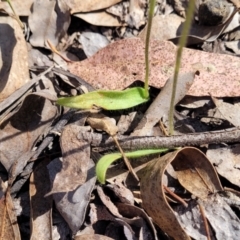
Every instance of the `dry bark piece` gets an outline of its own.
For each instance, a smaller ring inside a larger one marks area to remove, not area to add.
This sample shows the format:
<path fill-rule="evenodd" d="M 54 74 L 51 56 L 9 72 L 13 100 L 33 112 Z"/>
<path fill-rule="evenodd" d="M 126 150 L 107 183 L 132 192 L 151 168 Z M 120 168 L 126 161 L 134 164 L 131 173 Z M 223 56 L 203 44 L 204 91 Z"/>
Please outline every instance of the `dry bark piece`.
<path fill-rule="evenodd" d="M 70 72 L 81 77 L 98 89 L 122 89 L 127 87 L 135 81 L 144 79 L 145 68 L 144 61 L 144 44 L 139 38 L 130 38 L 114 42 L 88 59 L 81 62 L 75 62 L 68 65 Z M 238 76 L 240 75 L 240 62 L 238 57 L 205 52 L 189 49 L 184 49 L 182 59 L 182 65 L 179 71 L 183 73 L 199 70 L 200 74 L 195 80 L 187 94 L 195 96 L 206 96 L 210 95 L 217 97 L 230 96 L 228 97 L 239 96 L 240 88 Z M 151 42 L 151 72 L 149 84 L 159 88 L 163 87 L 168 78 L 172 76 L 174 71 L 176 46 L 170 42 L 163 42 L 155 40 Z"/>
<path fill-rule="evenodd" d="M 167 166 L 171 163 L 177 173 L 179 182 L 189 191 L 200 198 L 206 198 L 210 191 L 214 192 L 223 190 L 213 167 L 205 155 L 195 148 L 187 147 L 167 154 L 160 158 L 154 160 L 147 164 L 146 168 L 142 169 L 138 174 L 140 178 L 141 188 L 141 194 L 143 203 L 143 207 L 156 224 L 164 231 L 175 239 L 191 239 L 184 230 L 184 226 L 181 226 L 172 209 L 167 202 L 163 187 L 164 175 Z"/>
<path fill-rule="evenodd" d="M 0 102 L 1 102 L 22 86 L 29 81 L 28 62 L 28 55 L 26 42 L 23 35 L 22 30 L 16 20 L 11 17 L 7 17 L 1 16 L 0 19 L 0 36 L 1 34 L 0 43 L 0 56 L 1 54 L 0 63 Z"/>

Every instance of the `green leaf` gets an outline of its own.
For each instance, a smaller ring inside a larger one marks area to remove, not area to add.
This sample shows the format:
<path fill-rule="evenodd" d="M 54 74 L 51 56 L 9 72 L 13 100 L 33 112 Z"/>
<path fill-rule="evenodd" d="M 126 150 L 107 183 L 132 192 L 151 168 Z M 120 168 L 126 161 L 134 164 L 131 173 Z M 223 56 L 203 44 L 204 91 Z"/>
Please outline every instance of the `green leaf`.
<path fill-rule="evenodd" d="M 72 108 L 83 109 L 90 109 L 97 106 L 107 110 L 117 110 L 130 108 L 148 101 L 148 99 L 144 97 L 144 88 L 138 87 L 134 87 L 136 88 L 131 88 L 121 91 L 107 91 L 103 90 L 95 91 L 84 94 L 77 96 L 72 97 L 60 98 L 57 101 L 58 104 Z"/>
<path fill-rule="evenodd" d="M 108 154 L 104 156 L 100 159 L 96 165 L 96 173 L 98 181 L 103 184 L 105 183 L 106 172 L 109 166 L 115 161 L 121 158 L 123 158 L 122 157 L 121 153 L 111 153 L 113 154 Z M 169 149 L 165 148 L 161 148 L 163 149 L 151 149 L 139 150 L 125 153 L 126 157 L 131 158 L 135 158 L 145 156 L 151 154 L 161 153 L 169 151 Z"/>

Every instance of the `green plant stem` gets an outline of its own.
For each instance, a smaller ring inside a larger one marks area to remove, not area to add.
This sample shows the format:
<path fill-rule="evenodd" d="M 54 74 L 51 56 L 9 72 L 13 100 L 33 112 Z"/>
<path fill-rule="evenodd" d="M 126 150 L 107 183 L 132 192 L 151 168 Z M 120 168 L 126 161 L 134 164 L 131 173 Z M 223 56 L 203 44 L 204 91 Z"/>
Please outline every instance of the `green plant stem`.
<path fill-rule="evenodd" d="M 186 20 L 184 23 L 181 38 L 180 36 L 179 46 L 177 52 L 175 67 L 173 84 L 172 88 L 172 92 L 170 105 L 169 116 L 169 134 L 172 135 L 173 135 L 174 129 L 174 119 L 173 121 L 174 115 L 175 98 L 176 92 L 178 76 L 181 62 L 181 59 L 183 48 L 186 44 L 188 35 L 191 25 L 195 7 L 195 0 L 190 0 L 188 4 L 188 6 L 186 16 Z"/>
<path fill-rule="evenodd" d="M 149 74 L 150 70 L 149 63 L 149 53 L 150 37 L 152 24 L 152 20 L 154 15 L 154 11 L 155 5 L 156 0 L 150 0 L 149 12 L 148 16 L 148 20 L 147 31 L 145 45 L 145 80 L 144 86 L 145 90 L 144 96 L 145 98 L 149 98 L 149 92 L 148 88 L 149 88 L 148 84 L 149 80 Z"/>
<path fill-rule="evenodd" d="M 19 17 L 16 13 L 12 5 L 10 0 L 6 0 L 10 7 L 13 12 L 14 16 L 22 29 L 24 29 L 24 26 Z"/>

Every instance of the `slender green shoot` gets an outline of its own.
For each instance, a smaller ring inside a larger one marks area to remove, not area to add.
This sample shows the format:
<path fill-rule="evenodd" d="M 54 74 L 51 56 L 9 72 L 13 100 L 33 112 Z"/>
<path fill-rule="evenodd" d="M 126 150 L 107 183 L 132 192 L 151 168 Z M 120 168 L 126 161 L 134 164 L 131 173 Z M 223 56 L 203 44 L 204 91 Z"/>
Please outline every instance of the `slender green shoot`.
<path fill-rule="evenodd" d="M 187 38 L 191 25 L 195 7 L 195 0 L 190 0 L 188 4 L 188 6 L 186 16 L 186 20 L 184 23 L 181 38 L 180 36 L 179 46 L 177 52 L 176 62 L 175 64 L 174 77 L 172 89 L 171 102 L 170 101 L 169 120 L 169 134 L 172 135 L 174 131 L 174 119 L 173 121 L 174 115 L 174 110 L 175 104 L 174 106 L 176 92 L 178 76 L 181 62 L 181 58 L 183 50 L 183 48 L 186 44 L 187 40 Z"/>
<path fill-rule="evenodd" d="M 104 184 L 106 179 L 106 174 L 107 170 L 111 164 L 121 158 L 122 158 L 122 154 L 120 153 L 112 153 L 104 156 L 97 162 L 96 167 L 96 172 L 97 178 L 100 183 Z M 138 150 L 131 152 L 127 152 L 125 153 L 126 157 L 131 158 L 136 158 L 144 156 L 147 156 L 151 154 L 164 153 L 168 152 L 170 150 L 166 148 L 161 148 L 163 149 L 150 149 Z"/>
<path fill-rule="evenodd" d="M 12 5 L 10 0 L 6 0 L 10 7 L 13 12 L 15 18 L 19 24 L 22 29 L 24 29 L 24 26 L 18 15 L 16 13 Z"/>
<path fill-rule="evenodd" d="M 144 97 L 148 99 L 149 97 L 149 77 L 150 70 L 149 63 L 149 51 L 150 39 L 152 24 L 152 20 L 154 15 L 154 11 L 155 5 L 156 0 L 150 0 L 150 4 L 149 8 L 148 19 L 147 31 L 145 45 L 145 80 L 144 86 L 145 90 Z"/>

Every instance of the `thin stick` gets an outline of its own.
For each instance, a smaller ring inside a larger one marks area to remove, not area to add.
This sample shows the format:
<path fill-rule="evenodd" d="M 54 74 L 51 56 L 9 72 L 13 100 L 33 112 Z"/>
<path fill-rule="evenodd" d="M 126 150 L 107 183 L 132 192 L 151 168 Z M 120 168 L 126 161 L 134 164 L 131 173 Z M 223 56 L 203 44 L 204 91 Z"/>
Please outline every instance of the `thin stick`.
<path fill-rule="evenodd" d="M 164 185 L 163 186 L 164 190 L 168 193 L 177 201 L 183 205 L 183 206 L 187 208 L 188 206 L 187 202 L 183 199 L 177 195 L 167 187 Z"/>
<path fill-rule="evenodd" d="M 116 144 L 119 150 L 122 155 L 124 162 L 126 165 L 131 174 L 132 174 L 137 181 L 139 181 L 139 179 L 135 172 L 134 171 L 128 159 L 122 149 L 118 141 L 116 136 L 115 135 L 113 136 L 112 137 Z"/>
<path fill-rule="evenodd" d="M 202 133 L 198 133 L 179 135 L 167 137 L 145 137 L 129 136 L 131 137 L 118 136 L 118 139 L 121 145 L 122 149 L 126 150 L 149 149 L 154 149 L 164 147 L 171 148 L 175 147 L 199 145 L 206 144 L 234 142 L 238 142 L 240 139 L 240 128 L 230 128 L 232 129 L 227 129 L 220 131 L 206 132 Z M 94 139 L 95 141 L 94 147 L 95 146 L 101 147 L 98 150 L 112 149 L 115 148 L 115 144 L 111 138 L 104 139 L 101 134 L 88 134 L 92 136 L 87 137 L 87 135 L 81 137 L 87 140 Z"/>
<path fill-rule="evenodd" d="M 198 203 L 200 211 L 200 212 L 203 220 L 206 233 L 207 236 L 207 240 L 211 240 L 210 235 L 208 223 L 205 215 L 203 207 L 199 204 Z"/>
<path fill-rule="evenodd" d="M 65 61 L 69 63 L 73 62 L 69 59 L 63 56 L 56 48 L 50 41 L 51 40 L 47 40 L 47 44 L 48 44 L 52 52 L 58 55 L 59 56 Z"/>

